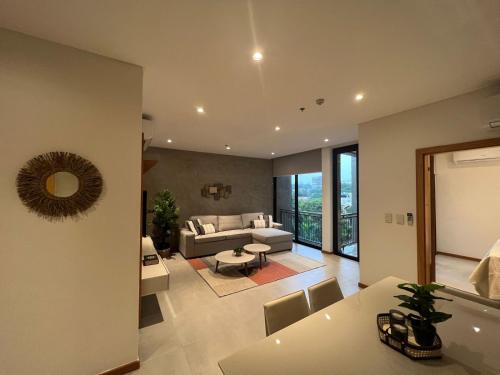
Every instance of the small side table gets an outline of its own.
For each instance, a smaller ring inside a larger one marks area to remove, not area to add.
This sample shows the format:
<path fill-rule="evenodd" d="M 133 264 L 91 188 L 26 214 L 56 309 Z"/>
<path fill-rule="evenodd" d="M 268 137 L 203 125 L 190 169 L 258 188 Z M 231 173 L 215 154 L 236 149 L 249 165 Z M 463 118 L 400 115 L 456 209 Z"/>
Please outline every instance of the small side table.
<path fill-rule="evenodd" d="M 258 244 L 254 243 L 256 244 L 248 244 L 243 246 L 244 250 L 249 253 L 254 254 L 258 254 L 259 258 L 259 266 L 261 270 L 262 268 L 262 257 L 264 257 L 264 261 L 267 262 L 266 252 L 267 252 L 272 249 L 271 248 L 270 246 L 263 244 Z"/>
<path fill-rule="evenodd" d="M 233 255 L 233 250 L 229 250 L 220 252 L 215 255 L 216 263 L 215 273 L 219 272 L 218 271 L 219 263 L 230 264 L 239 264 L 244 265 L 246 276 L 249 275 L 247 263 L 255 259 L 255 254 L 250 254 L 242 253 L 241 256 L 237 256 Z"/>

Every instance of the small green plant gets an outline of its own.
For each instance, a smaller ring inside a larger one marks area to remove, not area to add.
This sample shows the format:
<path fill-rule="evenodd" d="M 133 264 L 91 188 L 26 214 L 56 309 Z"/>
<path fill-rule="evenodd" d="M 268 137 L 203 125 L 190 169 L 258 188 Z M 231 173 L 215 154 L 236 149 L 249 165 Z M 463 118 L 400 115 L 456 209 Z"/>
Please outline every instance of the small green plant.
<path fill-rule="evenodd" d="M 237 256 L 241 256 L 244 251 L 245 250 L 241 247 L 237 247 L 239 248 L 234 249 L 234 255 Z"/>
<path fill-rule="evenodd" d="M 165 189 L 157 194 L 155 198 L 154 205 L 152 209 L 153 217 L 152 221 L 153 227 L 152 238 L 158 250 L 163 249 L 168 245 L 168 238 L 172 230 L 176 228 L 179 210 L 176 206 L 175 199 L 173 195 L 170 191 Z"/>
<path fill-rule="evenodd" d="M 395 297 L 403 302 L 398 305 L 409 309 L 417 313 L 419 315 L 409 314 L 408 319 L 412 327 L 416 342 L 423 346 L 429 346 L 433 345 L 436 334 L 436 329 L 433 324 L 441 323 L 451 318 L 453 315 L 442 312 L 436 311 L 434 305 L 436 300 L 441 300 L 452 301 L 452 300 L 434 295 L 434 292 L 445 287 L 441 285 L 433 284 L 420 285 L 409 283 L 398 284 L 398 288 L 412 293 L 412 295 L 396 295 Z"/>
<path fill-rule="evenodd" d="M 436 296 L 432 293 L 438 290 L 444 288 L 444 286 L 436 284 L 431 284 L 421 285 L 409 283 L 398 284 L 398 288 L 405 290 L 412 293 L 412 296 L 404 295 L 398 295 L 394 297 L 402 301 L 403 301 L 399 306 L 407 308 L 418 313 L 420 317 L 424 319 L 431 324 L 443 322 L 451 318 L 451 314 L 436 311 L 434 307 L 435 300 L 442 300 L 453 301 L 450 299 Z"/>

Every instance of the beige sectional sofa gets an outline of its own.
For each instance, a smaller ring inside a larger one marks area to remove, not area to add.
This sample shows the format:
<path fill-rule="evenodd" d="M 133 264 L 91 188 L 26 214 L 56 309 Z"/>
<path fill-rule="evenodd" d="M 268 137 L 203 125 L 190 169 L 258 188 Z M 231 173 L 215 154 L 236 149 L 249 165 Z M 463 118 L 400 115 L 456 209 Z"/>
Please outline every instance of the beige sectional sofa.
<path fill-rule="evenodd" d="M 200 219 L 203 224 L 212 223 L 216 229 L 216 233 L 204 235 L 197 235 L 186 228 L 181 229 L 179 249 L 185 258 L 191 258 L 205 256 L 215 254 L 221 251 L 234 249 L 252 243 L 263 243 L 269 245 L 271 248 L 270 252 L 273 252 L 291 249 L 293 244 L 293 237 L 292 233 L 281 230 L 282 225 L 278 223 L 273 223 L 273 228 L 251 228 L 251 221 L 256 219 L 263 213 L 247 213 L 239 215 L 202 215 L 190 217 L 190 220 Z"/>

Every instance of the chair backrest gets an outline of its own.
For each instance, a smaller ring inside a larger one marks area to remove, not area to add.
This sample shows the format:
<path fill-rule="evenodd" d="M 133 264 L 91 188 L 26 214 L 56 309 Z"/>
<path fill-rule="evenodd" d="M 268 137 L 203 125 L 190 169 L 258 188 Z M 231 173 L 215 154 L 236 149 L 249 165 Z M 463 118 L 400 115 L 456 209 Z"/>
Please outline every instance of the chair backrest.
<path fill-rule="evenodd" d="M 308 288 L 309 300 L 311 312 L 312 313 L 316 312 L 330 305 L 343 299 L 344 298 L 336 277 L 333 277 L 322 282 L 315 284 Z"/>
<path fill-rule="evenodd" d="M 309 308 L 305 294 L 303 290 L 287 295 L 273 301 L 264 304 L 264 311 L 266 332 L 266 336 L 268 336 L 275 332 L 280 330 L 308 316 L 309 314 Z"/>

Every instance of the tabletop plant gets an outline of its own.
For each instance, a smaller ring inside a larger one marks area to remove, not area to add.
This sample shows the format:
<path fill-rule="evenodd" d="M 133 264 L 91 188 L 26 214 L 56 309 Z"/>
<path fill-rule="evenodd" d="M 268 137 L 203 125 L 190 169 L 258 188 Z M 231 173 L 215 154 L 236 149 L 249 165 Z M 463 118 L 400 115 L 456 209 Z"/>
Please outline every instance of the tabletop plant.
<path fill-rule="evenodd" d="M 244 251 L 245 250 L 241 247 L 238 247 L 234 249 L 234 255 L 238 257 L 241 256 Z"/>
<path fill-rule="evenodd" d="M 437 284 L 429 284 L 421 285 L 410 283 L 403 283 L 398 285 L 398 288 L 412 293 L 412 295 L 397 295 L 396 298 L 402 301 L 399 306 L 404 307 L 417 313 L 419 315 L 409 314 L 408 318 L 411 324 L 414 334 L 416 342 L 420 345 L 425 346 L 431 346 L 434 342 L 436 331 L 434 324 L 440 323 L 450 319 L 453 315 L 437 311 L 434 306 L 436 300 L 441 300 L 452 301 L 452 300 L 432 294 L 438 290 L 445 287 Z"/>

